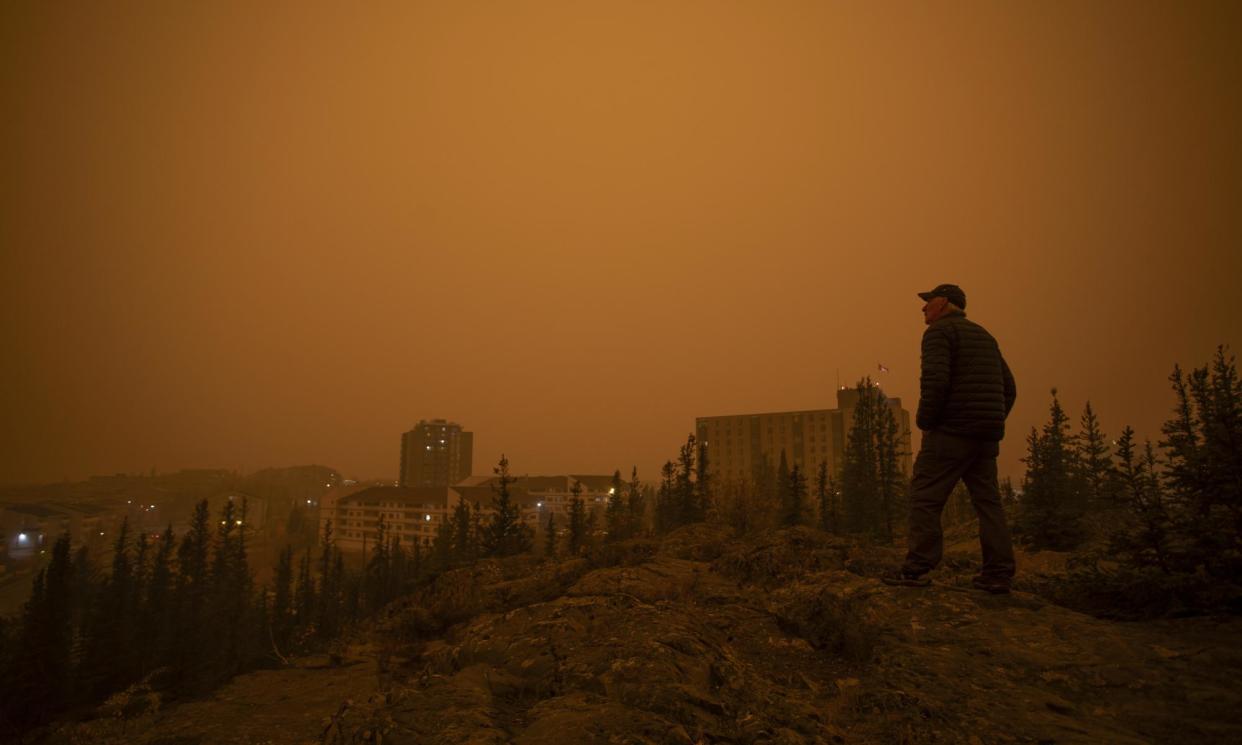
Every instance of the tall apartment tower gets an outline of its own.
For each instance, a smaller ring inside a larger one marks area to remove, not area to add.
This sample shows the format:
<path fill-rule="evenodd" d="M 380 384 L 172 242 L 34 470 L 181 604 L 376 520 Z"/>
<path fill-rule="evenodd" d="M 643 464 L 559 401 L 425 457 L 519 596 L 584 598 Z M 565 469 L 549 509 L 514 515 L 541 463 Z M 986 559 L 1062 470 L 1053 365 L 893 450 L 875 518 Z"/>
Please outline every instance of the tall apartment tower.
<path fill-rule="evenodd" d="M 472 465 L 473 432 L 463 431 L 459 424 L 442 419 L 421 420 L 414 428 L 402 434 L 399 486 L 406 487 L 451 486 L 471 475 Z"/>
<path fill-rule="evenodd" d="M 750 478 L 763 458 L 771 466 L 778 464 L 782 450 L 790 467 L 798 464 L 811 479 L 821 463 L 827 463 L 830 474 L 839 477 L 844 460 L 844 448 L 851 428 L 858 395 L 852 387 L 837 390 L 838 408 L 696 418 L 697 440 L 708 445 L 709 467 L 714 474 L 727 478 Z M 902 406 L 900 398 L 888 398 L 887 402 L 896 417 L 901 445 L 900 466 L 908 477 L 911 471 L 910 415 Z"/>

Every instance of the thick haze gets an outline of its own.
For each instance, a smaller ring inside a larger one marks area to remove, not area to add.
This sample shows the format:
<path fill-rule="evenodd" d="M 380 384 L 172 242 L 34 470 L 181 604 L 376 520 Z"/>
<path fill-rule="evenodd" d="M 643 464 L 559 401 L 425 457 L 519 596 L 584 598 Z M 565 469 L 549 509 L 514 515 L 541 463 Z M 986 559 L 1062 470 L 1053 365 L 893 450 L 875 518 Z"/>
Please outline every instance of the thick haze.
<path fill-rule="evenodd" d="M 1165 379 L 1174 364 L 1202 365 L 1220 342 L 1242 348 L 1242 147 L 1239 3 L 695 3 L 298 3 L 4 3 L 0 9 L 3 115 L 0 275 L 4 288 L 0 482 L 57 480 L 111 472 L 323 463 L 360 477 L 396 477 L 400 433 L 421 418 L 448 417 L 475 431 L 475 473 L 486 473 L 503 450 L 518 472 L 608 472 L 634 464 L 650 480 L 701 416 L 835 406 L 836 370 L 847 384 L 885 364 L 884 389 L 915 409 L 922 316 L 915 292 L 953 281 L 967 290 L 969 315 L 992 330 L 1016 375 L 1020 394 L 1002 454 L 1002 473 L 1020 474 L 1024 432 L 1044 420 L 1052 385 L 1075 419 L 1089 396 L 1111 436 L 1127 422 L 1154 439 L 1173 402 Z"/>

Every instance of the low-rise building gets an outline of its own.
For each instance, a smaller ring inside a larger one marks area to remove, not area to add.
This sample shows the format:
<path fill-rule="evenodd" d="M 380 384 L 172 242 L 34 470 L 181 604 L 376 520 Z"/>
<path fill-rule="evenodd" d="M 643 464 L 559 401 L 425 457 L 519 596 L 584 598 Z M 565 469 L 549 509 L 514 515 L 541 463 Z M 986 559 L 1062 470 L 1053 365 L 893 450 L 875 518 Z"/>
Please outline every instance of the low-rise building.
<path fill-rule="evenodd" d="M 430 547 L 440 526 L 451 518 L 458 505 L 464 501 L 472 510 L 478 508 L 483 525 L 491 519 L 496 491 L 496 477 L 475 477 L 453 486 L 419 487 L 369 486 L 326 497 L 320 511 L 321 523 L 331 518 L 338 548 L 343 551 L 360 552 L 374 546 L 378 533 L 379 519 L 383 517 L 388 537 L 399 537 L 403 546 Z M 574 483 L 582 484 L 581 496 L 591 515 L 603 515 L 611 486 L 611 476 L 565 475 L 561 476 L 521 476 L 509 488 L 510 498 L 518 508 L 523 521 L 536 534 L 540 534 L 553 513 L 561 530 L 568 526 L 568 511 Z"/>

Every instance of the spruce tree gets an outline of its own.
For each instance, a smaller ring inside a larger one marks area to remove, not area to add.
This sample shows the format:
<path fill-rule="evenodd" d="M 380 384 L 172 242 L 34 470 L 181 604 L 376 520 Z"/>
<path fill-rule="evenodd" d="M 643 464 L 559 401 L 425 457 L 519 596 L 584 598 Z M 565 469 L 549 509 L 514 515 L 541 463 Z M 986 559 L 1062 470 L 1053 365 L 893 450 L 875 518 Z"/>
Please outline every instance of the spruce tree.
<path fill-rule="evenodd" d="M 468 502 L 460 499 L 454 509 L 450 522 L 453 538 L 453 555 L 456 562 L 463 563 L 469 563 L 475 559 L 477 553 L 472 532 L 472 512 Z"/>
<path fill-rule="evenodd" d="M 606 541 L 613 542 L 626 538 L 627 523 L 624 500 L 624 483 L 618 468 L 613 475 L 608 498 L 605 516 L 606 532 Z"/>
<path fill-rule="evenodd" d="M 133 607 L 133 566 L 128 547 L 128 519 L 122 521 L 115 541 L 111 572 L 103 582 L 84 640 L 85 654 L 81 678 L 90 698 L 98 699 L 128 684 L 137 673 L 134 669 L 134 652 L 127 644 L 132 626 L 136 619 L 130 614 Z"/>
<path fill-rule="evenodd" d="M 574 558 L 581 553 L 582 548 L 586 545 L 588 528 L 588 518 L 584 501 L 581 496 L 582 490 L 581 482 L 575 481 L 571 489 L 571 497 L 569 511 L 569 524 L 568 545 L 569 555 Z"/>
<path fill-rule="evenodd" d="M 557 540 L 555 518 L 555 513 L 549 509 L 549 517 L 546 526 L 544 552 L 545 558 L 552 560 L 556 558 L 557 550 Z"/>
<path fill-rule="evenodd" d="M 1089 401 L 1087 401 L 1080 419 L 1080 431 L 1074 439 L 1075 461 L 1079 470 L 1079 479 L 1084 492 L 1084 508 L 1095 510 L 1105 509 L 1112 500 L 1112 492 L 1116 483 L 1116 474 L 1106 436 L 1101 427 L 1098 418 Z"/>
<path fill-rule="evenodd" d="M 453 567 L 453 532 L 450 520 L 441 520 L 437 528 L 431 547 L 431 559 L 434 571 L 443 572 Z"/>
<path fill-rule="evenodd" d="M 1134 444 L 1134 430 L 1127 425 L 1117 443 L 1117 454 L 1119 487 L 1115 493 L 1116 498 L 1125 508 L 1125 523 L 1115 526 L 1110 536 L 1110 550 L 1130 566 L 1157 566 L 1167 574 L 1172 570 L 1171 541 L 1172 523 L 1156 466 L 1156 458 L 1151 443 L 1147 442 L 1143 453 L 1137 453 Z"/>
<path fill-rule="evenodd" d="M 698 510 L 697 497 L 694 478 L 696 461 L 696 438 L 692 432 L 679 450 L 676 478 L 676 490 L 675 497 L 676 507 L 674 520 L 676 525 L 683 525 L 702 520 Z"/>
<path fill-rule="evenodd" d="M 332 520 L 328 519 L 325 523 L 321 539 L 319 569 L 317 617 L 317 634 L 322 641 L 329 641 L 338 637 L 341 627 L 341 616 L 343 603 L 342 573 L 336 570 L 339 552 L 335 543 Z M 375 547 L 379 550 L 385 564 L 387 559 L 387 549 L 385 545 L 387 534 L 385 522 L 381 515 Z M 377 588 L 381 591 L 386 578 L 381 572 Z"/>
<path fill-rule="evenodd" d="M 800 465 L 795 464 L 788 474 L 787 479 L 788 483 L 785 489 L 785 503 L 782 518 L 782 524 L 786 526 L 794 526 L 803 524 L 805 520 L 804 515 L 806 492 L 806 479 L 802 473 Z"/>
<path fill-rule="evenodd" d="M 866 378 L 856 385 L 857 399 L 854 410 L 852 425 L 846 443 L 841 485 L 844 499 L 844 518 L 848 529 L 852 532 L 881 533 L 881 489 L 879 481 L 878 453 L 876 445 L 877 433 L 876 403 L 870 378 Z"/>
<path fill-rule="evenodd" d="M 172 664 L 174 660 L 176 611 L 175 607 L 173 562 L 176 540 L 170 523 L 161 535 L 152 565 L 140 632 L 140 637 L 149 648 L 147 662 L 144 671 Z"/>
<path fill-rule="evenodd" d="M 666 461 L 661 470 L 661 481 L 657 495 L 655 515 L 656 529 L 657 533 L 665 533 L 677 527 L 680 516 L 680 510 L 676 498 L 676 467 L 672 461 Z"/>
<path fill-rule="evenodd" d="M 492 518 L 484 534 L 484 552 L 490 556 L 510 556 L 530 551 L 532 542 L 531 530 L 522 520 L 520 507 L 513 500 L 509 489 L 516 480 L 510 473 L 508 459 L 502 454 L 500 461 L 493 471 L 497 477 L 492 486 L 494 492 Z"/>
<path fill-rule="evenodd" d="M 315 632 L 316 587 L 311 570 L 311 562 L 310 549 L 306 549 L 299 563 L 298 578 L 294 593 L 294 604 L 296 615 L 296 627 L 298 631 L 298 636 L 303 639 Z"/>
<path fill-rule="evenodd" d="M 1220 346 L 1210 365 L 1195 369 L 1187 376 L 1176 365 L 1170 379 L 1177 401 L 1174 416 L 1163 426 L 1167 481 L 1170 500 L 1177 512 L 1177 531 L 1189 542 L 1187 559 L 1190 563 L 1203 566 L 1211 575 L 1242 577 L 1242 404 L 1242 383 L 1238 376 L 1234 357 L 1226 355 L 1226 347 Z"/>
<path fill-rule="evenodd" d="M 149 643 L 149 637 L 143 636 L 143 629 L 146 625 L 145 613 L 152 569 L 151 545 L 146 532 L 139 532 L 136 540 L 133 571 L 133 589 L 127 614 L 132 620 L 127 630 L 125 644 L 132 652 L 133 657 L 131 670 L 135 678 L 139 677 L 147 670 L 152 649 Z"/>
<path fill-rule="evenodd" d="M 178 568 L 176 596 L 177 619 L 174 625 L 180 637 L 176 646 L 176 668 L 179 688 L 185 692 L 197 692 L 203 690 L 207 684 L 208 671 L 204 668 L 209 652 L 206 617 L 210 585 L 208 558 L 210 545 L 208 503 L 205 499 L 196 504 L 189 527 L 178 548 Z"/>
<path fill-rule="evenodd" d="M 293 577 L 292 546 L 287 545 L 280 553 L 275 571 L 274 585 L 271 606 L 271 629 L 274 642 L 282 654 L 288 652 L 295 619 L 293 596 Z"/>
<path fill-rule="evenodd" d="M 386 590 L 389 583 L 390 563 L 390 547 L 386 522 L 382 512 L 377 523 L 377 534 L 370 555 L 366 558 L 365 577 L 363 581 L 364 605 L 368 614 L 374 614 L 389 601 Z M 455 533 L 453 520 L 442 522 L 441 527 L 448 535 L 448 553 L 451 561 L 455 553 L 453 539 Z"/>
<path fill-rule="evenodd" d="M 833 517 L 832 495 L 830 489 L 830 479 L 827 461 L 821 461 L 817 469 L 815 490 L 818 512 L 819 528 L 826 532 L 832 532 L 836 529 Z"/>
<path fill-rule="evenodd" d="M 248 609 L 245 588 L 238 586 L 241 572 L 238 531 L 241 521 L 232 498 L 225 500 L 216 537 L 210 572 L 210 583 L 207 617 L 210 621 L 212 652 L 207 656 L 203 683 L 209 685 L 228 679 L 241 668 L 242 640 Z"/>
<path fill-rule="evenodd" d="M 631 480 L 627 484 L 627 501 L 626 505 L 627 531 L 628 536 L 637 536 L 645 533 L 645 518 L 646 508 L 642 482 L 638 479 L 636 466 L 632 466 Z"/>
<path fill-rule="evenodd" d="M 1069 420 L 1061 406 L 1054 387 L 1049 411 L 1049 420 L 1040 432 L 1033 430 L 1028 439 L 1027 471 L 1024 477 L 1023 496 L 1015 526 L 1025 542 L 1033 548 L 1067 550 L 1076 546 L 1083 537 L 1082 520 L 1085 504 L 1079 468 L 1070 432 Z"/>
<path fill-rule="evenodd" d="M 786 452 L 782 448 L 776 474 L 776 486 L 779 503 L 778 524 L 787 526 L 786 520 L 790 511 L 790 471 L 787 461 Z"/>
<path fill-rule="evenodd" d="M 712 486 L 713 486 L 707 442 L 698 443 L 697 457 L 695 469 L 694 499 L 692 505 L 692 512 L 693 522 L 700 522 L 708 519 L 713 502 Z"/>
<path fill-rule="evenodd" d="M 878 528 L 885 541 L 892 541 L 895 534 L 895 524 L 898 515 L 904 513 L 907 485 L 900 468 L 901 438 L 895 415 L 885 396 L 878 387 L 873 387 L 873 413 L 876 419 L 874 426 L 875 440 L 876 474 L 879 502 L 879 515 Z"/>
<path fill-rule="evenodd" d="M 73 569 L 70 553 L 70 537 L 66 531 L 54 544 L 50 563 L 36 575 L 31 595 L 23 609 L 19 629 L 15 635 L 18 640 L 13 656 L 12 676 L 5 681 L 17 695 L 0 702 L 10 722 L 22 728 L 48 721 L 71 704 L 74 696 L 73 635 L 74 592 Z"/>

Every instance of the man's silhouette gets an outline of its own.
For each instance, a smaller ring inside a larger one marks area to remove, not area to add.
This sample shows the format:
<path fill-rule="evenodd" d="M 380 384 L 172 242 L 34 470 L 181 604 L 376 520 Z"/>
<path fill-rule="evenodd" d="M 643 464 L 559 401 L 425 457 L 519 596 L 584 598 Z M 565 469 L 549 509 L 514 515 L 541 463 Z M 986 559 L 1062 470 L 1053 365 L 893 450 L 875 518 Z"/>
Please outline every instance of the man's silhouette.
<path fill-rule="evenodd" d="M 886 574 L 884 580 L 891 585 L 924 586 L 930 583 L 925 575 L 939 564 L 944 551 L 940 516 L 947 499 L 959 480 L 964 481 L 979 519 L 983 562 L 981 573 L 973 579 L 976 587 L 994 593 L 1008 592 L 1016 568 L 1012 544 L 1000 498 L 996 462 L 1006 419 L 1017 395 L 1014 380 L 994 338 L 981 326 L 965 318 L 966 296 L 958 286 L 945 284 L 918 295 L 927 303 L 922 307 L 927 327 L 922 339 L 921 391 L 916 420 L 924 435 L 911 482 L 908 552 L 901 568 Z"/>

